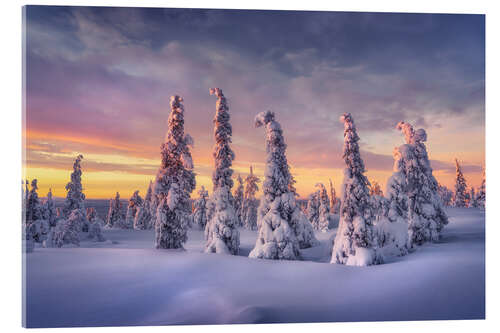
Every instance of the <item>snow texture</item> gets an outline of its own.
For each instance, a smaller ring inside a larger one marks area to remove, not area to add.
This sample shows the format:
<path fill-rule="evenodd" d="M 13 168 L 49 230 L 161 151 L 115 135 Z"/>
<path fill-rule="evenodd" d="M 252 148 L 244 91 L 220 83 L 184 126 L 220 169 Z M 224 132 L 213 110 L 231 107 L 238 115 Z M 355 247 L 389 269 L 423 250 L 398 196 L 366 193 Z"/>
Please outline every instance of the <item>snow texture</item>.
<path fill-rule="evenodd" d="M 383 259 L 377 252 L 377 242 L 374 238 L 373 230 L 373 226 L 375 218 L 370 201 L 368 180 L 364 174 L 365 170 L 364 163 L 360 155 L 358 143 L 359 139 L 353 119 L 350 113 L 345 113 L 339 120 L 344 123 L 344 135 L 343 158 L 347 166 L 344 170 L 344 178 L 342 186 L 342 195 L 340 211 L 340 218 L 338 230 L 333 246 L 331 263 L 359 266 L 365 266 L 382 263 Z"/>
<path fill-rule="evenodd" d="M 485 234 L 484 211 L 478 209 L 448 208 L 451 223 L 443 231 L 441 243 L 425 244 L 406 257 L 395 257 L 385 264 L 366 268 L 329 265 L 331 242 L 336 230 L 316 234 L 321 243 L 318 247 L 302 250 L 305 261 L 283 261 L 251 260 L 245 256 L 252 249 L 256 235 L 255 231 L 241 230 L 241 256 L 216 256 L 202 253 L 205 243 L 203 232 L 195 229 L 190 230 L 186 251 L 156 251 L 150 247 L 154 231 L 109 229 L 103 231 L 108 242 L 92 242 L 82 239 L 79 248 L 66 247 L 59 249 L 37 247 L 34 253 L 26 254 L 25 305 L 25 327 L 111 326 L 128 326 L 277 323 L 429 320 L 468 320 L 485 318 Z"/>
<path fill-rule="evenodd" d="M 190 148 L 193 144 L 192 138 L 184 132 L 184 107 L 182 103 L 183 99 L 179 95 L 171 96 L 170 103 L 171 111 L 168 120 L 168 128 L 165 141 L 161 146 L 162 161 L 156 176 L 154 187 L 154 194 L 157 206 L 155 228 L 155 248 L 160 249 L 182 248 L 187 239 L 187 228 L 189 224 L 191 209 L 190 196 L 196 185 Z"/>

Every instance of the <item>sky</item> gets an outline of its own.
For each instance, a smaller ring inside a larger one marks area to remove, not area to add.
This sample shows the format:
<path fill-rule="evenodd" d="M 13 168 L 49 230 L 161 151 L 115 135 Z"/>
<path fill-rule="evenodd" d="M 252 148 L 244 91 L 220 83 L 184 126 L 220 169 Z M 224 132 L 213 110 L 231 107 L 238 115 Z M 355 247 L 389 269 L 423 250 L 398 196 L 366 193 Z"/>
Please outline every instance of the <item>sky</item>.
<path fill-rule="evenodd" d="M 406 121 L 428 132 L 427 146 L 435 176 L 439 182 L 452 188 L 455 174 L 454 159 L 459 158 L 469 185 L 480 185 L 485 157 L 485 22 L 484 15 L 225 10 L 142 8 L 26 6 L 24 13 L 24 51 L 25 57 L 24 172 L 28 179 L 38 178 L 40 197 L 51 188 L 55 196 L 63 197 L 75 157 L 80 154 L 84 155 L 82 181 L 87 198 L 112 198 L 117 191 L 126 199 L 138 188 L 143 196 L 160 163 L 160 146 L 166 134 L 170 95 L 178 94 L 184 98 L 186 132 L 194 138 L 193 156 L 198 188 L 202 184 L 211 192 L 213 128 L 216 98 L 209 95 L 209 88 L 220 87 L 228 100 L 233 130 L 232 147 L 236 155 L 233 165 L 234 174 L 246 177 L 252 164 L 257 176 L 263 177 L 265 165 L 264 129 L 254 127 L 253 118 L 261 111 L 272 110 L 281 124 L 288 147 L 287 156 L 299 195 L 305 197 L 317 189 L 314 185 L 332 180 L 339 192 L 345 164 L 342 159 L 343 125 L 338 118 L 345 112 L 352 113 L 360 138 L 361 155 L 366 165 L 368 178 L 381 184 L 383 189 L 392 172 L 394 147 L 404 144 L 403 135 L 394 128 L 399 121 Z"/>

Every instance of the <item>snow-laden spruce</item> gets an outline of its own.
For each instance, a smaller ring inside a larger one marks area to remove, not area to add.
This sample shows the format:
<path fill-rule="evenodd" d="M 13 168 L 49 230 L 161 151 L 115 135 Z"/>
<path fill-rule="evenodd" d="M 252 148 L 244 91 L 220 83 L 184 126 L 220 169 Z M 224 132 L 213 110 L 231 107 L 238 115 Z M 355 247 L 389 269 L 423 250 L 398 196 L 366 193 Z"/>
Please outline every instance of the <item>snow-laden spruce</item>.
<path fill-rule="evenodd" d="M 157 204 L 155 227 L 155 248 L 162 249 L 183 248 L 183 244 L 187 241 L 187 231 L 191 210 L 190 195 L 196 186 L 191 150 L 193 141 L 190 135 L 184 133 L 184 107 L 182 103 L 183 99 L 176 94 L 170 98 L 171 111 L 168 120 L 168 128 L 165 140 L 161 147 L 162 162 L 156 176 L 154 187 L 154 194 Z"/>
<path fill-rule="evenodd" d="M 121 228 L 125 223 L 125 217 L 122 210 L 122 204 L 120 200 L 120 196 L 118 191 L 117 191 L 114 199 L 110 199 L 108 212 L 106 220 L 106 226 L 109 228 Z"/>
<path fill-rule="evenodd" d="M 342 185 L 342 194 L 339 225 L 332 251 L 331 263 L 343 264 L 357 266 L 365 266 L 382 263 L 383 259 L 377 250 L 377 243 L 374 237 L 373 226 L 375 217 L 372 210 L 369 193 L 369 184 L 368 180 L 364 174 L 365 170 L 364 162 L 361 158 L 358 143 L 359 139 L 353 119 L 350 113 L 345 113 L 340 117 L 340 121 L 344 123 L 344 135 L 343 158 L 347 166 L 344 170 L 344 179 Z"/>
<path fill-rule="evenodd" d="M 373 194 L 371 197 L 372 205 L 375 210 L 375 226 L 374 231 L 378 241 L 378 246 L 383 256 L 401 256 L 408 253 L 408 225 L 407 221 L 408 215 L 408 200 L 404 161 L 398 147 L 393 150 L 394 162 L 393 173 L 388 180 L 386 187 L 386 196 L 385 198 L 380 195 Z"/>
<path fill-rule="evenodd" d="M 48 221 L 50 227 L 55 227 L 56 225 L 57 220 L 57 216 L 55 204 L 53 198 L 52 191 L 50 188 L 48 194 L 47 192 L 47 197 L 44 203 L 43 211 L 44 213 L 44 219 Z"/>
<path fill-rule="evenodd" d="M 456 171 L 456 175 L 454 193 L 454 197 L 453 201 L 454 207 L 468 207 L 470 196 L 467 189 L 467 184 L 459 163 L 457 159 L 455 159 Z"/>
<path fill-rule="evenodd" d="M 326 188 L 322 183 L 318 183 L 315 187 L 319 187 L 318 196 L 319 207 L 318 210 L 318 230 L 324 232 L 328 231 L 329 225 L 329 219 L 330 213 L 329 204 L 329 200 Z"/>
<path fill-rule="evenodd" d="M 452 191 L 445 186 L 441 184 L 438 183 L 438 194 L 444 206 L 450 206 L 452 205 L 453 197 L 453 191 Z"/>
<path fill-rule="evenodd" d="M 476 198 L 477 206 L 480 208 L 484 209 L 485 207 L 485 199 L 486 195 L 485 191 L 486 183 L 485 174 L 485 170 L 483 167 L 482 181 L 477 193 Z"/>
<path fill-rule="evenodd" d="M 82 209 L 73 209 L 68 217 L 64 220 L 57 224 L 53 235 L 50 243 L 52 243 L 46 247 L 62 247 L 67 244 L 71 244 L 76 246 L 80 246 L 80 241 L 79 234 L 82 229 L 82 225 L 88 223 L 85 215 Z"/>
<path fill-rule="evenodd" d="M 207 191 L 203 185 L 198 192 L 198 199 L 195 200 L 193 204 L 193 212 L 191 218 L 193 225 L 198 226 L 199 229 L 204 230 L 206 226 L 207 222 L 207 203 L 209 195 Z"/>
<path fill-rule="evenodd" d="M 153 200 L 153 185 L 152 181 L 150 181 L 146 194 L 142 204 L 138 209 L 138 211 L 134 220 L 134 229 L 141 230 L 147 229 L 151 229 L 154 225 L 154 219 L 155 213 L 153 216 L 151 207 Z"/>
<path fill-rule="evenodd" d="M 229 110 L 226 99 L 220 88 L 210 88 L 210 94 L 217 96 L 216 109 L 216 113 L 214 119 L 214 132 L 215 142 L 213 154 L 215 166 L 212 177 L 213 185 L 213 192 L 210 198 L 210 204 L 208 216 L 209 219 L 206 226 L 205 235 L 207 242 L 205 248 L 205 252 L 210 253 L 239 254 L 240 235 L 237 227 L 239 222 L 234 206 L 234 199 L 231 192 L 233 184 L 232 176 L 233 172 L 231 168 L 235 155 L 230 146 L 232 133 L 232 128 L 230 122 Z"/>
<path fill-rule="evenodd" d="M 332 179 L 329 179 L 329 183 L 330 195 L 329 200 L 330 198 L 330 213 L 334 214 L 338 214 L 339 213 L 340 205 L 340 200 L 337 198 L 335 189 L 331 180 Z"/>
<path fill-rule="evenodd" d="M 269 111 L 259 113 L 255 119 L 256 127 L 266 126 L 266 150 L 267 154 L 263 192 L 257 214 L 259 230 L 256 244 L 249 256 L 250 258 L 281 259 L 295 260 L 301 258 L 299 249 L 312 246 L 318 244 L 311 225 L 296 202 L 296 193 L 292 190 L 293 184 L 286 156 L 286 146 L 280 124 L 276 121 L 274 113 Z"/>
<path fill-rule="evenodd" d="M 133 194 L 129 200 L 126 213 L 124 228 L 129 229 L 134 228 L 134 222 L 136 218 L 136 216 L 140 208 L 143 204 L 143 200 L 140 196 L 139 194 L 139 190 L 135 190 Z M 137 228 L 140 229 L 142 228 Z"/>
<path fill-rule="evenodd" d="M 259 189 L 258 184 L 261 180 L 253 174 L 253 168 L 254 167 L 250 166 L 250 171 L 249 175 L 245 179 L 245 188 L 243 205 L 242 206 L 244 228 L 251 230 L 255 230 L 257 227 L 257 208 L 258 204 L 257 200 L 255 196 Z"/>
<path fill-rule="evenodd" d="M 240 173 L 237 178 L 238 183 L 234 193 L 234 207 L 237 215 L 238 221 L 238 226 L 243 226 L 243 207 L 244 195 L 244 191 L 243 178 L 242 180 Z"/>
<path fill-rule="evenodd" d="M 471 199 L 469 200 L 468 207 L 473 208 L 477 208 L 478 206 L 477 201 L 477 197 L 474 186 L 473 188 L 472 186 L 470 189 L 469 198 Z"/>
<path fill-rule="evenodd" d="M 151 220 L 151 211 L 150 206 L 152 194 L 152 183 L 151 180 L 145 197 L 143 201 L 137 207 L 137 209 L 133 223 L 133 227 L 137 230 L 144 230 L 150 228 Z"/>
<path fill-rule="evenodd" d="M 82 172 L 81 165 L 81 161 L 84 157 L 81 154 L 77 156 L 73 165 L 73 172 L 71 173 L 71 177 L 70 182 L 68 182 L 65 188 L 67 192 L 66 198 L 63 207 L 62 212 L 65 217 L 68 217 L 74 209 L 80 209 L 84 210 L 85 208 L 84 204 L 85 196 L 82 191 L 83 191 L 81 180 Z"/>
<path fill-rule="evenodd" d="M 319 191 L 318 191 L 311 193 L 308 197 L 306 209 L 306 215 L 313 228 L 316 230 L 319 230 L 319 209 L 320 205 L 319 198 Z"/>
<path fill-rule="evenodd" d="M 439 239 L 441 230 L 448 222 L 448 218 L 446 214 L 438 192 L 438 184 L 432 173 L 432 170 L 424 142 L 427 140 L 427 135 L 424 129 L 414 130 L 409 123 L 401 122 L 395 127 L 404 134 L 406 143 L 398 148 L 402 160 L 406 186 L 406 192 L 408 199 L 409 246 L 420 245 L 428 241 L 436 241 Z"/>
<path fill-rule="evenodd" d="M 31 181 L 31 190 L 26 189 L 25 209 L 24 211 L 25 215 L 23 219 L 24 220 L 23 231 L 23 250 L 26 252 L 31 252 L 34 250 L 35 242 L 43 243 L 49 232 L 49 223 L 44 217 L 44 209 L 42 204 L 39 199 L 37 191 L 38 189 L 38 183 L 36 178 Z M 28 183 L 27 179 L 25 183 Z"/>

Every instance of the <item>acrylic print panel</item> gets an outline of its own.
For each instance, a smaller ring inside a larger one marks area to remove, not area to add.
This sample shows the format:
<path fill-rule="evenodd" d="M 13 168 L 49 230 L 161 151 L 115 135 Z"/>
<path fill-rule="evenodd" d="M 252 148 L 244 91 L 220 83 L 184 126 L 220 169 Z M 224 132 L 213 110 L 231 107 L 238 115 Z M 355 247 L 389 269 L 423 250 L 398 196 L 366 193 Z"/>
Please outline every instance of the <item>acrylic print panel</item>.
<path fill-rule="evenodd" d="M 138 8 L 28 6 L 24 8 L 25 98 L 23 204 L 24 326 L 41 327 L 428 320 L 482 319 L 485 315 L 484 49 L 484 15 L 470 15 Z"/>

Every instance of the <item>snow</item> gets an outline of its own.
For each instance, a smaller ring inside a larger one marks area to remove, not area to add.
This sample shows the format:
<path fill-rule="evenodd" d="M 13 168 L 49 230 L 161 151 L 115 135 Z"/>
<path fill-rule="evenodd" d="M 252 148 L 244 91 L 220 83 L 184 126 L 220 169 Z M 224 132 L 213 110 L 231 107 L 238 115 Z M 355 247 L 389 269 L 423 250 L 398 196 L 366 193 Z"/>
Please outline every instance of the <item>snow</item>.
<path fill-rule="evenodd" d="M 361 267 L 329 264 L 332 244 L 337 230 L 333 229 L 324 233 L 316 232 L 320 245 L 301 251 L 302 261 L 253 260 L 247 257 L 257 238 L 256 231 L 240 229 L 240 251 L 238 256 L 224 256 L 203 253 L 205 242 L 203 232 L 196 228 L 189 230 L 185 250 L 154 250 L 154 230 L 103 230 L 106 242 L 82 240 L 79 247 L 41 248 L 39 244 L 33 253 L 26 254 L 26 326 L 31 327 L 101 326 L 295 322 L 482 319 L 485 315 L 485 283 L 484 210 L 472 208 L 446 208 L 451 222 L 443 229 L 441 241 L 416 247 L 415 251 L 403 257 L 394 257 L 380 265 Z"/>

